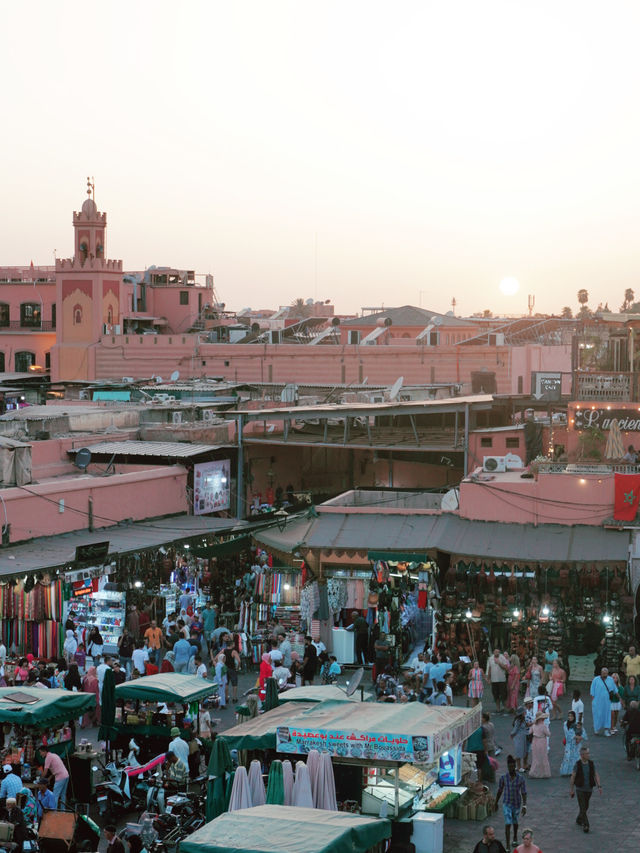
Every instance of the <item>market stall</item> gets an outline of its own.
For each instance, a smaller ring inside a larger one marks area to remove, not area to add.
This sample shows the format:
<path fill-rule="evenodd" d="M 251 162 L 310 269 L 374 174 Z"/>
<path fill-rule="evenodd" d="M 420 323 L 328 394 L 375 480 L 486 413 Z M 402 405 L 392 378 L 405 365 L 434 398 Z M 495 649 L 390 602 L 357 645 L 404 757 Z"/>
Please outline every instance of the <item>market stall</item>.
<path fill-rule="evenodd" d="M 384 841 L 391 836 L 391 826 L 388 821 L 317 809 L 264 805 L 223 814 L 180 843 L 180 853 L 273 853 L 278 850 L 284 853 L 382 853 Z"/>
<path fill-rule="evenodd" d="M 327 701 L 319 703 L 287 703 L 219 735 L 232 748 L 244 750 L 272 749 L 287 756 L 305 756 L 312 750 L 329 753 L 334 764 L 367 768 L 365 783 L 361 791 L 353 791 L 349 799 L 359 799 L 361 809 L 377 814 L 384 799 L 396 816 L 412 809 L 429 808 L 429 801 L 442 797 L 442 789 L 438 784 L 444 759 L 444 766 L 459 760 L 460 745 L 480 724 L 481 708 L 436 707 L 415 703 L 390 704 Z M 407 764 L 418 764 L 425 772 L 425 783 L 420 787 L 405 785 L 400 778 L 400 768 Z M 457 774 L 450 774 L 447 784 L 457 781 Z M 465 789 L 455 787 L 455 794 L 459 796 Z"/>
<path fill-rule="evenodd" d="M 30 687 L 0 688 L 0 724 L 11 727 L 5 738 L 8 763 L 20 766 L 19 775 L 28 782 L 33 778 L 33 767 L 42 766 L 44 758 L 38 749 L 45 737 L 50 751 L 59 755 L 67 762 L 68 768 L 72 770 L 76 753 L 74 720 L 93 709 L 96 703 L 94 694 L 56 689 L 43 689 Z M 74 773 L 70 772 L 71 797 L 80 794 L 80 789 L 74 792 Z M 88 754 L 86 750 L 81 749 L 83 756 Z"/>
<path fill-rule="evenodd" d="M 62 579 L 51 579 L 48 575 L 35 582 L 33 577 L 29 575 L 25 578 L 13 578 L 0 585 L 0 636 L 9 653 L 16 651 L 20 653 L 32 652 L 36 657 L 55 659 L 60 656 L 65 638 L 63 616 L 64 601 L 68 595 L 68 591 Z"/>
<path fill-rule="evenodd" d="M 155 755 L 166 748 L 172 727 L 183 729 L 185 718 L 191 714 L 194 724 L 194 732 L 198 732 L 200 724 L 199 703 L 216 695 L 218 687 L 217 683 L 193 676 L 176 673 L 161 673 L 122 683 L 115 688 L 115 698 L 116 702 L 115 717 L 110 738 L 114 743 L 114 747 L 126 749 L 130 738 L 140 739 L 143 754 Z M 190 730 L 184 730 L 181 736 L 187 739 L 191 738 Z"/>

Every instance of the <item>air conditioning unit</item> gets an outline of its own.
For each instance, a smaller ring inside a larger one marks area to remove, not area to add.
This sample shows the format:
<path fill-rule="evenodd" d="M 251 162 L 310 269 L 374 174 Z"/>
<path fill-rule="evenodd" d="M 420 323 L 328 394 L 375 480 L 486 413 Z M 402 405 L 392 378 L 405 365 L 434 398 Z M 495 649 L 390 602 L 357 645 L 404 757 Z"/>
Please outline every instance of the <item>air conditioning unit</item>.
<path fill-rule="evenodd" d="M 173 425 L 178 425 L 182 424 L 182 412 L 173 412 L 172 415 L 172 421 Z"/>
<path fill-rule="evenodd" d="M 203 414 L 202 412 L 204 422 L 205 421 L 213 421 L 215 418 L 215 411 L 213 410 L 203 410 Z"/>
<path fill-rule="evenodd" d="M 89 391 L 87 390 L 80 390 L 79 393 L 79 400 L 86 400 L 90 399 Z"/>
<path fill-rule="evenodd" d="M 483 471 L 492 473 L 505 472 L 506 470 L 506 461 L 504 456 L 485 456 L 483 459 Z"/>
<path fill-rule="evenodd" d="M 361 340 L 361 334 L 360 330 L 348 330 L 348 344 L 353 345 L 359 345 Z"/>
<path fill-rule="evenodd" d="M 281 342 L 282 334 L 280 330 L 270 330 L 268 334 L 268 342 L 271 344 L 280 344 Z"/>
<path fill-rule="evenodd" d="M 489 333 L 489 345 L 494 346 L 505 346 L 505 337 L 504 333 Z"/>

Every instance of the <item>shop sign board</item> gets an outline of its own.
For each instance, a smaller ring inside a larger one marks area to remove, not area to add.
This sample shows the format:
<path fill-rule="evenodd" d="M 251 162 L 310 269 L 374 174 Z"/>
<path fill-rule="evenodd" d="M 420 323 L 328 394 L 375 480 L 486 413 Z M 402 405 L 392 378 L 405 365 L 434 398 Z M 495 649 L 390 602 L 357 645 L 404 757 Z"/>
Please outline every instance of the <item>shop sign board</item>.
<path fill-rule="evenodd" d="M 428 737 L 411 736 L 400 734 L 365 732 L 346 730 L 327 730 L 302 728 L 291 726 L 281 726 L 276 729 L 276 750 L 281 753 L 298 754 L 307 754 L 313 749 L 328 753 L 333 756 L 356 759 L 424 763 L 430 760 L 431 751 Z"/>
<path fill-rule="evenodd" d="M 532 371 L 531 376 L 531 385 L 532 383 L 531 395 L 538 400 L 557 402 L 561 400 L 562 373 L 558 372 L 550 372 Z"/>
<path fill-rule="evenodd" d="M 612 421 L 616 419 L 621 432 L 640 432 L 640 413 L 637 409 L 622 409 L 618 410 L 605 407 L 587 407 L 579 409 L 575 409 L 573 430 L 582 430 L 590 428 L 597 428 L 603 431 L 610 430 Z"/>
<path fill-rule="evenodd" d="M 193 472 L 194 482 L 194 515 L 198 515 L 230 509 L 230 459 L 195 464 Z"/>

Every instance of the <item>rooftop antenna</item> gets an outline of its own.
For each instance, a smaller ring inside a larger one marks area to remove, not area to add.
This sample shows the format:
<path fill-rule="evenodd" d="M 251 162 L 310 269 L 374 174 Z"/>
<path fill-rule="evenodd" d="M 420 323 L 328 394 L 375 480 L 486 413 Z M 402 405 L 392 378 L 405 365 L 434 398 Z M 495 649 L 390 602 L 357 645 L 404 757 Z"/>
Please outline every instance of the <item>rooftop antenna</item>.
<path fill-rule="evenodd" d="M 451 301 L 452 308 L 452 312 L 455 317 L 455 311 L 457 303 L 456 299 L 454 296 Z"/>
<path fill-rule="evenodd" d="M 529 296 L 528 294 L 528 307 L 529 315 L 531 318 L 535 304 L 535 296 L 534 294 L 530 294 Z"/>

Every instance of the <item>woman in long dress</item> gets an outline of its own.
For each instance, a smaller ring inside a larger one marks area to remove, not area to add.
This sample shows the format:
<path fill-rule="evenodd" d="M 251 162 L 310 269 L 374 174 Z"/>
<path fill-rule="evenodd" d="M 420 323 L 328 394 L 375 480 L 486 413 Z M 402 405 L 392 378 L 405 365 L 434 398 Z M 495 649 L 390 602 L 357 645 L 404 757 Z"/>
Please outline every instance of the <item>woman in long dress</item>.
<path fill-rule="evenodd" d="M 615 691 L 618 697 L 617 701 L 611 701 L 611 735 L 618 733 L 618 721 L 619 713 L 622 708 L 621 698 L 620 694 L 622 689 L 618 673 L 614 672 L 611 677 L 615 684 Z"/>
<path fill-rule="evenodd" d="M 550 778 L 551 774 L 547 748 L 547 739 L 550 735 L 549 729 L 546 723 L 547 715 L 543 712 L 538 712 L 530 732 L 532 736 L 531 755 L 531 764 L 529 772 L 530 778 Z"/>
<path fill-rule="evenodd" d="M 576 763 L 580 757 L 580 748 L 587 739 L 586 733 L 583 729 L 581 724 L 577 723 L 576 716 L 573 711 L 568 711 L 567 719 L 563 724 L 565 744 L 563 759 L 560 768 L 560 776 L 570 776 Z"/>
<path fill-rule="evenodd" d="M 512 654 L 509 660 L 509 665 L 507 683 L 507 701 L 506 706 L 508 710 L 515 714 L 518 704 L 520 681 L 520 660 L 516 654 Z"/>
<path fill-rule="evenodd" d="M 85 728 L 100 725 L 101 713 L 99 685 L 97 675 L 97 671 L 95 666 L 90 666 L 82 682 L 82 688 L 83 692 L 94 693 L 96 697 L 96 705 L 95 709 L 86 713 L 82 720 L 82 727 Z"/>
<path fill-rule="evenodd" d="M 525 710 L 524 706 L 519 706 L 516 710 L 512 729 L 510 736 L 513 742 L 513 755 L 516 761 L 516 768 L 519 770 L 525 768 L 528 749 L 527 737 L 528 731 L 528 727 L 525 721 Z"/>
<path fill-rule="evenodd" d="M 566 679 L 566 672 L 561 668 L 557 659 L 553 661 L 550 677 L 552 684 L 550 695 L 553 707 L 550 719 L 559 719 L 563 716 L 559 704 L 559 699 L 564 694 Z"/>
<path fill-rule="evenodd" d="M 537 656 L 532 656 L 526 677 L 528 681 L 528 687 L 526 695 L 535 698 L 538 694 L 543 672 L 543 668 L 538 662 Z"/>
<path fill-rule="evenodd" d="M 484 676 L 484 673 L 477 660 L 474 660 L 472 668 L 469 673 L 468 690 L 468 696 L 471 701 L 471 707 L 475 707 L 479 703 L 483 696 L 484 684 L 483 680 Z"/>

